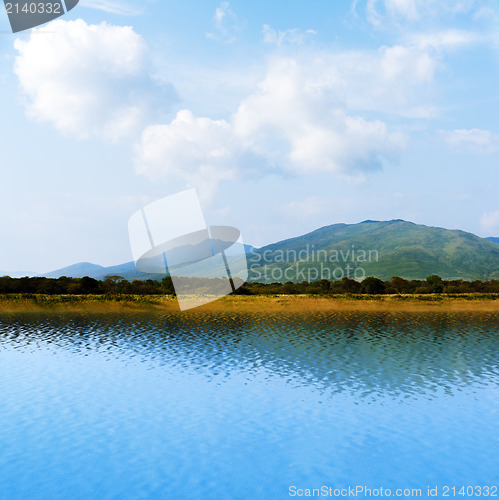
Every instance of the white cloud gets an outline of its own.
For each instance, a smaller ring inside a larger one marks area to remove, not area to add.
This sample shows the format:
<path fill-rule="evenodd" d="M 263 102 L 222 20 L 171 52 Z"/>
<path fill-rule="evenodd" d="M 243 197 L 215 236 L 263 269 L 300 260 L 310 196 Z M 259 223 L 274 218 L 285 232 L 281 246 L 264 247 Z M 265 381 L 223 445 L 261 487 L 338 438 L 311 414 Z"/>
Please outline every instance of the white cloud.
<path fill-rule="evenodd" d="M 440 62 L 429 53 L 413 46 L 394 45 L 381 47 L 377 50 L 333 52 L 312 52 L 295 59 L 300 66 L 309 93 L 326 98 L 332 103 L 340 104 L 350 109 L 376 111 L 404 116 L 425 116 L 436 113 L 430 103 L 425 102 L 428 87 L 434 82 L 435 75 L 441 66 Z"/>
<path fill-rule="evenodd" d="M 489 19 L 493 18 L 496 14 L 496 13 L 492 7 L 493 6 L 489 6 L 485 5 L 477 9 L 477 10 L 472 17 L 476 20 L 485 19 Z"/>
<path fill-rule="evenodd" d="M 378 28 L 394 25 L 400 25 L 404 23 L 411 23 L 433 19 L 457 15 L 471 15 L 476 19 L 483 17 L 483 13 L 493 11 L 494 4 L 494 0 L 448 0 L 444 1 L 438 0 L 367 0 L 365 3 L 366 16 L 369 23 Z M 355 0 L 352 5 L 353 12 L 360 4 L 359 0 Z"/>
<path fill-rule="evenodd" d="M 317 35 L 317 31 L 310 29 L 305 30 L 295 29 L 290 29 L 282 31 L 277 31 L 268 25 L 264 25 L 262 30 L 264 43 L 279 46 L 286 44 L 295 45 L 302 45 L 313 36 Z"/>
<path fill-rule="evenodd" d="M 234 42 L 237 38 L 237 34 L 242 30 L 243 25 L 239 20 L 237 16 L 231 8 L 229 2 L 223 1 L 217 8 L 213 17 L 213 21 L 215 26 L 215 32 L 210 32 L 206 34 L 207 37 L 216 40 L 222 41 L 226 43 Z"/>
<path fill-rule="evenodd" d="M 428 53 L 423 51 L 419 51 L 413 48 L 397 45 L 390 47 L 383 47 L 381 50 L 381 58 L 382 78 L 388 82 L 396 80 L 400 80 L 400 78 L 414 78 L 417 84 L 432 82 L 438 64 L 434 58 Z"/>
<path fill-rule="evenodd" d="M 419 19 L 420 15 L 416 4 L 416 0 L 385 0 L 382 3 L 386 14 L 394 18 L 401 17 L 413 21 Z M 381 21 L 379 20 L 382 16 L 378 9 L 379 0 L 368 0 L 367 5 L 368 16 L 373 25 L 379 25 Z"/>
<path fill-rule="evenodd" d="M 405 44 L 383 46 L 376 50 L 325 51 L 307 50 L 295 53 L 293 58 L 275 57 L 269 60 L 266 75 L 239 104 L 230 117 L 223 121 L 197 117 L 184 110 L 169 124 L 148 128 L 136 148 L 137 171 L 152 178 L 180 179 L 192 185 L 209 175 L 213 176 L 212 191 L 220 180 L 244 176 L 248 166 L 260 176 L 277 172 L 305 175 L 327 173 L 348 180 L 364 180 L 367 173 L 382 167 L 385 162 L 395 160 L 407 141 L 405 135 L 387 126 L 379 113 L 414 118 L 433 118 L 440 112 L 428 98 L 437 74 L 443 68 L 441 51 L 471 42 L 472 36 L 460 31 L 449 31 L 410 39 Z M 272 44 L 282 44 L 302 32 L 277 32 L 266 26 L 264 33 Z"/>
<path fill-rule="evenodd" d="M 148 50 L 144 41 L 130 26 L 119 27 L 106 24 L 90 25 L 79 19 L 75 21 L 57 20 L 44 27 L 34 30 L 27 42 L 17 38 L 13 46 L 18 51 L 14 70 L 25 95 L 27 112 L 31 118 L 41 122 L 49 122 L 62 133 L 80 138 L 98 136 L 114 141 L 135 131 L 151 119 L 159 119 L 158 115 L 166 96 L 148 75 Z M 42 32 L 44 36 L 35 36 Z"/>
<path fill-rule="evenodd" d="M 411 43 L 423 50 L 429 49 L 444 50 L 455 49 L 461 47 L 468 46 L 478 42 L 488 40 L 485 36 L 472 32 L 463 30 L 450 29 L 452 30 L 435 31 L 437 32 L 423 34 L 419 34 L 411 38 Z"/>
<path fill-rule="evenodd" d="M 268 168 L 301 175 L 324 172 L 351 179 L 362 179 L 365 172 L 381 167 L 385 159 L 393 157 L 404 145 L 405 138 L 400 133 L 389 131 L 385 123 L 379 120 L 368 120 L 359 116 L 350 115 L 327 84 L 316 79 L 318 75 L 291 59 L 276 59 L 271 62 L 267 75 L 252 94 L 242 101 L 229 121 L 195 117 L 189 110 L 180 111 L 170 124 L 147 127 L 136 149 L 137 171 L 153 179 L 181 179 L 196 187 L 212 178 L 213 186 L 220 180 L 233 178 L 237 175 L 245 175 L 248 165 L 254 172 L 258 167 L 262 176 Z"/>
<path fill-rule="evenodd" d="M 143 132 L 140 143 L 135 146 L 135 160 L 137 173 L 143 174 L 152 180 L 185 181 L 190 187 L 196 187 L 204 198 L 209 197 L 213 192 L 218 182 L 234 178 L 235 172 L 234 162 L 239 154 L 237 142 L 232 133 L 230 124 L 224 120 L 213 120 L 209 118 L 196 118 L 188 109 L 177 112 L 176 118 L 169 124 L 148 126 Z"/>
<path fill-rule="evenodd" d="M 126 16 L 135 16 L 139 15 L 143 13 L 143 9 L 131 6 L 128 2 L 125 2 L 117 0 L 81 0 L 79 4 L 81 6 L 95 9 L 104 11 L 109 13 L 121 15 Z"/>
<path fill-rule="evenodd" d="M 243 101 L 233 119 L 235 131 L 248 148 L 256 154 L 280 161 L 289 170 L 300 173 L 324 171 L 349 176 L 356 176 L 363 172 L 380 166 L 380 158 L 389 156 L 403 145 L 403 139 L 399 134 L 388 132 L 385 124 L 378 120 L 366 120 L 360 117 L 349 115 L 328 86 L 319 84 L 309 67 L 301 66 L 297 61 L 289 59 L 278 59 L 273 62 L 266 77 L 256 92 Z"/>
<path fill-rule="evenodd" d="M 492 231 L 499 232 L 499 210 L 494 210 L 496 211 L 487 212 L 483 214 L 480 221 L 481 225 L 484 230 L 492 232 Z"/>
<path fill-rule="evenodd" d="M 490 154 L 499 150 L 499 135 L 486 130 L 476 129 L 458 129 L 453 131 L 442 131 L 445 140 L 449 146 L 460 148 L 462 147 L 467 148 L 479 153 Z"/>

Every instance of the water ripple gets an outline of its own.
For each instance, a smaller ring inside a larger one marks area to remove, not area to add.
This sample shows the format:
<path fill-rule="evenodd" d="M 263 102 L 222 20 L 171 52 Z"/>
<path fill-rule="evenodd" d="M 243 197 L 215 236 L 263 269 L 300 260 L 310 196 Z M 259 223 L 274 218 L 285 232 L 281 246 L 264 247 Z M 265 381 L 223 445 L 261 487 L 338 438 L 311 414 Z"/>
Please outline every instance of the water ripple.
<path fill-rule="evenodd" d="M 4 498 L 56 499 L 61 498 L 287 498 L 290 484 L 306 487 L 353 484 L 415 486 L 453 481 L 486 482 L 497 476 L 497 434 L 499 314 L 401 313 L 228 314 L 194 312 L 190 314 L 0 314 L 0 489 Z"/>

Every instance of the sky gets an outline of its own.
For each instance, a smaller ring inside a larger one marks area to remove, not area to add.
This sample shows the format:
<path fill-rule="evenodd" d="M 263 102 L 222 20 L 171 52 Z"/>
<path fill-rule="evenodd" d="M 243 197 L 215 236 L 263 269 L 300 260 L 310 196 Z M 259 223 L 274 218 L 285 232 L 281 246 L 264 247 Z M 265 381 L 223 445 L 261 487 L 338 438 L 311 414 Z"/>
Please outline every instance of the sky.
<path fill-rule="evenodd" d="M 137 210 L 155 200 L 192 187 L 197 189 L 207 223 L 239 227 L 245 242 L 258 247 L 330 224 L 378 220 L 403 219 L 426 225 L 465 230 L 481 236 L 499 236 L 499 10 L 496 0 L 308 0 L 199 1 L 139 0 L 82 0 L 71 12 L 43 26 L 13 35 L 4 9 L 0 10 L 0 183 L 0 270 L 43 273 L 82 261 L 108 266 L 133 260 L 128 237 L 128 219 Z"/>

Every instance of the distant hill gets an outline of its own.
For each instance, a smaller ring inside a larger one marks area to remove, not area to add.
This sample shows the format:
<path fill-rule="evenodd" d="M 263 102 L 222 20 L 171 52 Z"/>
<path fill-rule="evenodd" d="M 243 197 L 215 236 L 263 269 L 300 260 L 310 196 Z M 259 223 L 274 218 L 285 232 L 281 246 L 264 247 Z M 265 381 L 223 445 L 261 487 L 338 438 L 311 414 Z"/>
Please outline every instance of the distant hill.
<path fill-rule="evenodd" d="M 496 243 L 499 243 L 499 237 L 488 237 L 485 239 L 487 239 Z"/>
<path fill-rule="evenodd" d="M 435 273 L 445 279 L 487 280 L 499 277 L 499 246 L 494 242 L 463 231 L 420 225 L 401 220 L 381 221 L 367 220 L 357 224 L 336 224 L 324 227 L 307 234 L 275 243 L 256 250 L 249 259 L 250 280 L 267 282 L 312 281 L 319 279 L 340 279 L 344 276 L 361 279 L 365 276 L 375 276 L 388 281 L 393 275 L 408 279 L 423 279 Z"/>
<path fill-rule="evenodd" d="M 100 280 L 104 280 L 106 276 L 113 276 L 118 275 L 130 281 L 137 279 L 143 280 L 148 279 L 160 279 L 164 276 L 151 275 L 137 271 L 133 261 L 118 265 L 106 267 L 86 262 L 79 263 L 40 275 L 49 278 L 57 278 L 64 276 L 75 278 L 79 278 L 87 276 Z"/>
<path fill-rule="evenodd" d="M 79 278 L 87 276 L 100 280 L 104 280 L 106 276 L 121 276 L 129 281 L 138 280 L 148 280 L 146 279 L 161 280 L 166 274 L 156 274 L 140 272 L 136 268 L 135 263 L 133 261 L 113 266 L 105 267 L 87 262 L 79 263 L 40 275 L 49 278 L 57 278 L 64 276 L 75 278 Z M 249 254 L 255 250 L 255 247 L 248 245 L 244 245 L 247 253 Z"/>
<path fill-rule="evenodd" d="M 93 275 L 101 273 L 105 267 L 87 262 L 81 262 L 41 275 L 48 278 L 58 278 L 64 276 L 76 278 L 80 278 L 86 276 L 94 277 Z"/>
<path fill-rule="evenodd" d="M 344 276 L 361 279 L 365 276 L 375 276 L 388 281 L 393 275 L 408 279 L 424 279 L 434 273 L 445 279 L 486 280 L 499 278 L 499 238 L 482 238 L 467 232 L 415 224 L 399 219 L 388 221 L 377 221 L 367 220 L 357 224 L 336 224 L 320 228 L 307 234 L 282 241 L 257 249 L 248 245 L 248 263 L 250 270 L 249 281 L 277 282 L 298 281 L 314 281 L 321 278 L 340 279 Z M 65 276 L 78 278 L 88 276 L 101 280 L 110 275 L 117 275 L 129 280 L 162 279 L 163 275 L 142 273 L 136 270 L 134 262 L 107 267 L 85 262 L 47 273 L 42 276 L 54 278 Z"/>

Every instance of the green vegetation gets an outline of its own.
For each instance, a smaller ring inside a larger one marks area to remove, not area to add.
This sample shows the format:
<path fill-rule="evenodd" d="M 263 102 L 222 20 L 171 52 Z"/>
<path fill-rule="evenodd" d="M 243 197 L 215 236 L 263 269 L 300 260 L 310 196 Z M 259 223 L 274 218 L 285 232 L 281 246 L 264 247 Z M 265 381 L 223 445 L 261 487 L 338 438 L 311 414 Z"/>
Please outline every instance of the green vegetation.
<path fill-rule="evenodd" d="M 28 303 L 34 305 L 46 306 L 66 304 L 67 305 L 75 305 L 89 303 L 99 303 L 103 304 L 111 302 L 114 303 L 120 303 L 144 305 L 157 305 L 160 303 L 158 295 L 143 295 L 121 294 L 108 294 L 98 295 L 88 294 L 82 295 L 54 294 L 50 295 L 44 294 L 22 293 L 18 294 L 0 294 L 0 303 L 4 302 L 13 303 Z"/>
<path fill-rule="evenodd" d="M 382 222 L 367 221 L 357 224 L 337 224 L 321 228 L 305 235 L 283 241 L 255 250 L 248 258 L 250 273 L 249 281 L 268 282 L 300 282 L 314 276 L 336 280 L 346 277 L 360 279 L 367 276 L 374 276 L 385 281 L 396 275 L 409 280 L 422 280 L 431 275 L 437 275 L 447 280 L 486 280 L 499 279 L 499 244 L 463 231 L 424 226 L 400 220 Z"/>
<path fill-rule="evenodd" d="M 299 283 L 288 282 L 284 283 L 246 283 L 234 293 L 237 295 L 277 295 L 281 294 L 329 295 L 359 294 L 376 295 L 396 294 L 401 295 L 410 294 L 415 295 L 438 294 L 499 294 L 499 280 L 480 281 L 444 280 L 436 275 L 432 275 L 423 280 L 407 280 L 397 276 L 385 281 L 375 277 L 368 277 L 360 282 L 345 277 L 339 281 L 319 280 L 311 283 L 306 281 Z M 130 282 L 119 276 L 108 276 L 102 282 L 89 277 L 77 278 L 62 277 L 55 279 L 40 277 L 11 278 L 6 276 L 0 278 L 0 293 L 6 298 L 7 296 L 28 297 L 39 295 L 45 296 L 49 302 L 51 296 L 65 296 L 65 301 L 72 301 L 71 296 L 92 296 L 97 300 L 120 300 L 116 297 L 135 296 L 174 295 L 174 288 L 170 277 L 165 277 L 160 281 L 148 280 L 144 281 L 136 280 Z M 213 289 L 214 282 L 222 282 L 221 278 L 209 280 L 197 280 L 208 285 L 207 290 Z"/>
<path fill-rule="evenodd" d="M 122 294 L 145 295 L 157 295 L 174 294 L 174 290 L 171 278 L 166 277 L 161 281 L 148 280 L 144 281 L 135 280 L 130 282 L 120 276 L 107 276 L 104 280 L 100 281 L 87 276 L 80 278 L 61 277 L 56 279 L 41 277 L 26 277 L 16 279 L 5 276 L 0 278 L 0 294 L 33 294 L 56 295 L 118 295 Z"/>
<path fill-rule="evenodd" d="M 298 283 L 289 282 L 285 283 L 245 283 L 235 294 L 261 295 L 286 294 L 331 295 L 359 294 L 372 295 L 385 295 L 389 294 L 406 295 L 415 295 L 446 294 L 454 295 L 469 294 L 499 294 L 499 280 L 492 280 L 484 282 L 477 280 L 471 282 L 462 280 L 442 280 L 439 276 L 433 275 L 423 280 L 406 280 L 396 275 L 386 282 L 374 277 L 367 277 L 361 282 L 347 278 L 337 281 L 321 280 L 311 283 L 306 282 Z"/>

